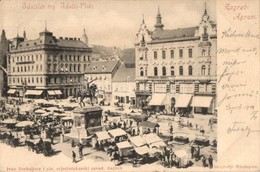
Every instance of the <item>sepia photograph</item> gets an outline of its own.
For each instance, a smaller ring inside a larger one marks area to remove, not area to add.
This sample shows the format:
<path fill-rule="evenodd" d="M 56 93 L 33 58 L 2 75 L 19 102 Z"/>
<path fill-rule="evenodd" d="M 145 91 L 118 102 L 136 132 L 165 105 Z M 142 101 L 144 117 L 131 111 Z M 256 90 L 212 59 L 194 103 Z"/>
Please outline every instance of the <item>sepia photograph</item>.
<path fill-rule="evenodd" d="M 0 50 L 0 164 L 0 171 L 32 172 L 51 171 L 184 171 L 213 171 L 237 168 L 257 170 L 256 164 L 249 167 L 235 166 L 215 166 L 218 162 L 219 124 L 218 114 L 225 115 L 218 112 L 221 104 L 232 97 L 219 97 L 219 87 L 230 91 L 247 83 L 235 85 L 222 85 L 228 74 L 219 69 L 221 55 L 227 53 L 228 49 L 218 49 L 218 45 L 217 0 L 192 0 L 138 1 L 131 0 L 127 1 L 53 0 L 21 0 L 0 0 L 0 27 L 1 31 Z M 239 122 L 234 122 L 232 127 L 228 126 L 227 134 L 243 129 L 238 127 Z M 225 3 L 226 11 L 244 10 L 241 8 Z M 250 20 L 240 14 L 234 20 Z M 228 29 L 225 35 L 237 34 Z M 260 132 L 248 129 L 248 134 Z M 255 115 L 259 114 L 254 107 Z"/>

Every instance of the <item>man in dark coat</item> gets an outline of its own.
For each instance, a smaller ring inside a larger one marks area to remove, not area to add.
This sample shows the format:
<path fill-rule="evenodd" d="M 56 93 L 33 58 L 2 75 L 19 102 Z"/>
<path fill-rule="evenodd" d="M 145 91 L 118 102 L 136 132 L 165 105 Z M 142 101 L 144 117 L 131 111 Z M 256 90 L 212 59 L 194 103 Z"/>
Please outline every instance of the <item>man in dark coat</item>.
<path fill-rule="evenodd" d="M 203 167 L 206 167 L 207 166 L 206 161 L 205 155 L 204 157 L 203 155 L 202 160 Z"/>
<path fill-rule="evenodd" d="M 195 149 L 192 145 L 191 148 L 191 157 L 193 160 L 194 157 L 194 153 Z"/>
<path fill-rule="evenodd" d="M 76 163 L 76 154 L 73 150 L 72 153 L 73 163 Z"/>
<path fill-rule="evenodd" d="M 209 168 L 213 168 L 213 159 L 211 155 L 210 155 L 208 159 L 209 164 Z"/>

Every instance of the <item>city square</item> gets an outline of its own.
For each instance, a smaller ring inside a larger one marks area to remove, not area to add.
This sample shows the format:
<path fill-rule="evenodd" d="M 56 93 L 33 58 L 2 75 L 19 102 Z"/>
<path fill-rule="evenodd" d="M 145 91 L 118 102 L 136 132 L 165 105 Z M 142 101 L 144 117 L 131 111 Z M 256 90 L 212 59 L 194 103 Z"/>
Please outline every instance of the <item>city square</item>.
<path fill-rule="evenodd" d="M 1 154 L 16 157 L 17 161 L 7 163 L 4 157 L 0 155 L 0 161 L 10 166 L 4 171 L 72 171 L 74 167 L 87 171 L 132 171 L 136 169 L 144 171 L 151 169 L 158 171 L 192 168 L 196 170 L 207 169 L 212 169 L 217 161 L 217 91 L 217 25 L 210 17 L 206 2 L 200 12 L 200 18 L 195 26 L 191 25 L 184 28 L 165 29 L 164 18 L 167 14 L 158 6 L 154 15 L 154 28 L 148 26 L 144 13 L 140 19 L 139 28 L 135 32 L 133 45 L 129 48 L 108 47 L 101 45 L 93 45 L 84 26 L 81 37 L 57 36 L 44 20 L 44 29 L 39 31 L 37 38 L 29 39 L 26 31 L 12 39 L 7 39 L 5 29 L 1 35 L 1 82 L 0 113 L 1 117 L 0 128 Z M 34 160 L 28 161 L 25 157 L 30 157 Z M 41 162 L 35 166 L 34 162 Z"/>

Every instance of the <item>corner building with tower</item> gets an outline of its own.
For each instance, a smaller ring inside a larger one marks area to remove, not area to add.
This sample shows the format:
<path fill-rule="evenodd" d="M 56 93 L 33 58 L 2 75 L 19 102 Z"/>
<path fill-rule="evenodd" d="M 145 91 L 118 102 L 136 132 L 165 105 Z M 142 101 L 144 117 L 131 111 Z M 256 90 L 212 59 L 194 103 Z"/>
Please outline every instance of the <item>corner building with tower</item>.
<path fill-rule="evenodd" d="M 167 110 L 167 112 L 175 113 L 179 111 L 191 113 L 214 114 L 216 109 L 216 105 L 217 57 L 217 31 L 216 24 L 210 19 L 205 6 L 205 10 L 197 26 L 185 28 L 178 28 L 170 30 L 164 30 L 164 26 L 162 22 L 162 18 L 159 7 L 153 32 L 147 28 L 144 18 L 141 24 L 138 32 L 136 35 L 135 49 L 136 63 L 136 103 L 138 107 L 150 107 L 155 111 Z"/>

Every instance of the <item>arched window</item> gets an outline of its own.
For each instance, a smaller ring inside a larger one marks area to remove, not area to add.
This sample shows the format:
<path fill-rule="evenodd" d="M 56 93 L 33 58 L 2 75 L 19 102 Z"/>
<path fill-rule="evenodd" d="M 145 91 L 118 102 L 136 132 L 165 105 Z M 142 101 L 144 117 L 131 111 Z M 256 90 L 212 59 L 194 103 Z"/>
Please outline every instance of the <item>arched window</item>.
<path fill-rule="evenodd" d="M 140 76 L 144 76 L 143 66 L 142 68 L 141 66 L 140 71 Z"/>
<path fill-rule="evenodd" d="M 158 71 L 157 67 L 154 67 L 154 76 L 157 76 L 158 75 Z"/>
<path fill-rule="evenodd" d="M 193 71 L 193 70 L 192 66 L 189 66 L 188 71 L 189 75 L 192 75 Z"/>
<path fill-rule="evenodd" d="M 80 70 L 81 66 L 82 65 L 78 64 L 78 72 L 82 71 Z"/>
<path fill-rule="evenodd" d="M 205 75 L 206 67 L 205 65 L 202 65 L 201 70 L 201 75 Z"/>
<path fill-rule="evenodd" d="M 76 64 L 74 64 L 74 72 L 76 72 Z"/>
<path fill-rule="evenodd" d="M 202 56 L 205 56 L 206 50 L 204 49 L 202 49 Z"/>
<path fill-rule="evenodd" d="M 179 69 L 179 75 L 183 75 L 183 66 L 180 66 Z"/>
<path fill-rule="evenodd" d="M 166 67 L 162 67 L 162 75 L 165 76 L 166 76 Z"/>
<path fill-rule="evenodd" d="M 72 69 L 72 64 L 70 64 L 69 70 L 71 73 Z"/>
<path fill-rule="evenodd" d="M 171 76 L 174 76 L 174 67 L 172 65 L 171 70 Z"/>

